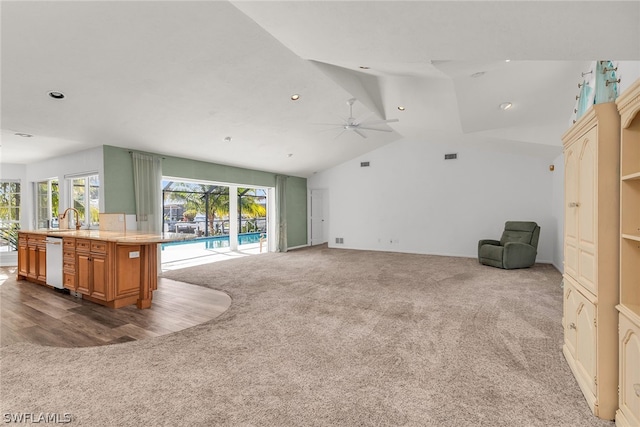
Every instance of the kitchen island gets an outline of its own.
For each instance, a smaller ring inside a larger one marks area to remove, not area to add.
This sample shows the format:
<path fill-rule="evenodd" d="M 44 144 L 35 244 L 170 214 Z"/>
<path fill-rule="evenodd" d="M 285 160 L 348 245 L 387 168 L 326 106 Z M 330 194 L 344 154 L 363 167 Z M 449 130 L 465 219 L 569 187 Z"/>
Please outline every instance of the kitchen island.
<path fill-rule="evenodd" d="M 142 309 L 151 307 L 153 291 L 157 289 L 158 258 L 157 248 L 159 243 L 193 239 L 194 235 L 171 233 L 150 233 L 131 231 L 122 232 L 95 230 L 71 230 L 47 229 L 45 230 L 21 231 L 18 238 L 18 268 L 17 279 L 40 284 L 47 286 L 47 270 L 62 268 L 62 286 L 77 295 L 81 295 L 83 299 L 113 308 L 118 308 L 133 304 Z M 61 265 L 47 265 L 46 242 L 47 237 L 61 238 L 62 251 L 63 255 Z"/>

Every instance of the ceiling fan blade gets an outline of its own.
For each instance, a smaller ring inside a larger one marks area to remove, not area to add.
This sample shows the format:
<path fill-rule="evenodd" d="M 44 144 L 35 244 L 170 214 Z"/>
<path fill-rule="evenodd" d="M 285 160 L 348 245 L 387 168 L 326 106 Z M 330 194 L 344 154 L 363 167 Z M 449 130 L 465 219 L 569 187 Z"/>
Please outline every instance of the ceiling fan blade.
<path fill-rule="evenodd" d="M 366 125 L 377 124 L 390 123 L 397 122 L 400 120 L 398 119 L 387 119 L 385 120 L 371 120 L 373 121 L 360 122 L 360 125 Z"/>
<path fill-rule="evenodd" d="M 342 134 L 346 132 L 346 130 L 344 129 L 333 138 L 335 139 L 339 138 Z"/>
<path fill-rule="evenodd" d="M 393 130 L 389 129 L 384 129 L 367 127 L 359 125 L 357 129 L 353 129 L 355 130 L 360 129 L 376 131 L 389 132 L 393 132 Z"/>
<path fill-rule="evenodd" d="M 363 132 L 362 132 L 357 128 L 353 128 L 353 131 L 359 135 L 363 138 L 367 138 L 366 134 Z"/>

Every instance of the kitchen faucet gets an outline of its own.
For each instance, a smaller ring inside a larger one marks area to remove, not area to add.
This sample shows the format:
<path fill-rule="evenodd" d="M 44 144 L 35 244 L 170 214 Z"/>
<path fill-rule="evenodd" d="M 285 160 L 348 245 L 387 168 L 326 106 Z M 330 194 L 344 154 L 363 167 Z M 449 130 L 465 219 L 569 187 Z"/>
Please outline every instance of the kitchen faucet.
<path fill-rule="evenodd" d="M 59 219 L 62 220 L 66 217 L 68 211 L 71 210 L 74 212 L 75 222 L 75 226 L 76 230 L 80 230 L 79 213 L 76 208 L 71 207 L 69 208 L 67 208 L 62 215 L 60 215 Z"/>

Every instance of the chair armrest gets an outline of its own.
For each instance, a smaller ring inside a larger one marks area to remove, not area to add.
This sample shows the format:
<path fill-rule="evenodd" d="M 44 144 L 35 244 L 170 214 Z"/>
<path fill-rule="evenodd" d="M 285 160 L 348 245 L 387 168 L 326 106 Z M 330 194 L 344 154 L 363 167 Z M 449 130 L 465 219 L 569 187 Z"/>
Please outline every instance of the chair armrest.
<path fill-rule="evenodd" d="M 537 252 L 536 248 L 528 244 L 520 242 L 509 242 L 504 245 L 503 262 L 504 268 L 508 269 L 517 268 L 522 268 L 532 266 L 535 262 Z"/>
<path fill-rule="evenodd" d="M 478 241 L 478 252 L 479 252 L 481 247 L 486 244 L 497 246 L 500 246 L 500 241 L 496 240 L 488 239 L 483 239 Z"/>

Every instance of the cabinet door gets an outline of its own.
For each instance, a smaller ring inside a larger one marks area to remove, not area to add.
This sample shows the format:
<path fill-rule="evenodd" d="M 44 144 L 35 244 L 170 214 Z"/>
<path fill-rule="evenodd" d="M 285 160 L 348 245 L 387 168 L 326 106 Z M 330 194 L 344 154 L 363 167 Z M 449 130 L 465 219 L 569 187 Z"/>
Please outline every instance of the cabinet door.
<path fill-rule="evenodd" d="M 634 426 L 640 426 L 640 328 L 632 324 L 624 315 L 620 315 L 620 364 L 619 403 L 620 409 L 624 415 L 628 424 Z"/>
<path fill-rule="evenodd" d="M 37 279 L 38 275 L 38 249 L 35 243 L 29 242 L 28 247 L 28 272 L 27 276 L 33 279 Z"/>
<path fill-rule="evenodd" d="M 577 144 L 572 144 L 565 152 L 565 199 L 566 203 L 565 208 L 565 239 L 564 262 L 565 272 L 578 280 L 578 211 L 579 190 L 579 178 L 578 174 L 579 166 L 579 153 L 576 147 Z"/>
<path fill-rule="evenodd" d="M 106 300 L 107 296 L 107 273 L 106 256 L 103 254 L 97 254 L 91 253 L 92 281 L 90 296 L 99 299 Z"/>
<path fill-rule="evenodd" d="M 26 237 L 20 237 L 18 245 L 18 274 L 21 276 L 27 276 L 29 272 L 28 269 L 28 264 L 29 254 Z"/>
<path fill-rule="evenodd" d="M 90 253 L 79 252 L 77 253 L 76 272 L 76 291 L 80 293 L 90 295 L 91 277 L 91 262 Z"/>
<path fill-rule="evenodd" d="M 576 338 L 576 331 L 577 327 L 576 322 L 576 317 L 578 305 L 578 299 L 577 292 L 575 289 L 567 279 L 565 279 L 564 299 L 563 310 L 563 318 L 565 335 L 565 344 L 571 354 L 575 360 Z"/>
<path fill-rule="evenodd" d="M 38 244 L 37 249 L 37 255 L 38 269 L 37 267 L 38 275 L 38 280 L 46 283 L 46 246 L 43 242 Z"/>
<path fill-rule="evenodd" d="M 594 396 L 596 396 L 596 328 L 595 305 L 578 293 L 578 304 L 576 312 L 576 350 L 575 359 L 578 370 Z"/>
<path fill-rule="evenodd" d="M 596 222 L 595 222 L 597 182 L 596 178 L 597 170 L 597 128 L 595 127 L 583 136 L 579 158 L 579 170 L 578 175 L 579 189 L 578 223 L 578 253 L 579 273 L 578 278 L 579 282 L 597 296 L 595 272 L 596 250 Z"/>

